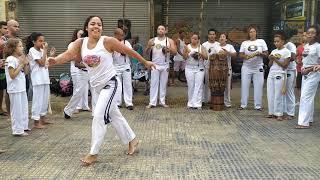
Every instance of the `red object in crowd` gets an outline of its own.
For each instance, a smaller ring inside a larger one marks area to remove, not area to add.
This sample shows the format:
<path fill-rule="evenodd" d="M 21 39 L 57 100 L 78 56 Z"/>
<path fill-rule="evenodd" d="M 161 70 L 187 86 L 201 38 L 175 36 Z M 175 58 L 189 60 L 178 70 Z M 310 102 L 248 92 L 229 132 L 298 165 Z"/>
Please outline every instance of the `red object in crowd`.
<path fill-rule="evenodd" d="M 296 66 L 297 72 L 301 72 L 301 69 L 303 65 L 302 60 L 302 54 L 304 50 L 304 44 L 302 44 L 298 46 L 297 49 L 297 54 L 296 58 L 297 64 Z"/>

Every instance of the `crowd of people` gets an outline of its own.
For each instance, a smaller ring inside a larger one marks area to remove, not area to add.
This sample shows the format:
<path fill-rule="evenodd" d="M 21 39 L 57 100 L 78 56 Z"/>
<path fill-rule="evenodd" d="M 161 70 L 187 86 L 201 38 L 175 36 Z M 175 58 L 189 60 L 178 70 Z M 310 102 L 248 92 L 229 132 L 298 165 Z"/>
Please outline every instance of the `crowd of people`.
<path fill-rule="evenodd" d="M 5 99 L 6 111 L 0 106 L 0 115 L 9 117 L 12 125 L 12 135 L 17 136 L 26 136 L 30 133 L 27 94 L 27 90 L 30 83 L 34 95 L 32 99 L 31 118 L 34 122 L 34 128 L 43 129 L 46 125 L 51 123 L 46 116 L 50 110 L 50 81 L 48 67 L 69 62 L 74 88 L 72 97 L 64 110 L 64 118 L 68 119 L 80 110 L 91 111 L 93 117 L 91 150 L 82 160 L 85 164 L 89 165 L 96 161 L 106 130 L 106 125 L 110 123 L 115 129 L 122 142 L 128 145 L 128 155 L 134 154 L 139 142 L 135 134 L 119 110 L 123 105 L 129 110 L 134 110 L 133 93 L 137 88 L 133 79 L 140 79 L 139 74 L 144 73 L 146 92 L 150 94 L 149 104 L 145 108 L 154 108 L 158 105 L 165 108 L 169 108 L 166 99 L 167 88 L 168 84 L 175 85 L 175 79 L 180 71 L 184 71 L 187 82 L 188 92 L 188 101 L 186 105 L 188 109 L 202 109 L 203 104 L 211 102 L 211 94 L 209 73 L 210 65 L 210 56 L 214 55 L 223 56 L 228 65 L 228 75 L 224 95 L 224 105 L 228 108 L 232 107 L 231 94 L 232 68 L 232 59 L 239 56 L 243 61 L 241 72 L 241 104 L 237 110 L 245 110 L 248 106 L 249 91 L 252 81 L 254 90 L 254 109 L 258 111 L 264 110 L 262 104 L 264 80 L 264 59 L 268 59 L 270 69 L 267 80 L 268 118 L 273 118 L 280 121 L 294 118 L 297 114 L 295 110 L 296 103 L 295 86 L 301 89 L 297 129 L 309 128 L 313 122 L 314 104 L 317 87 L 320 81 L 320 45 L 317 41 L 319 30 L 315 27 L 309 27 L 303 35 L 303 41 L 297 46 L 288 40 L 284 32 L 275 32 L 273 40 L 275 47 L 270 54 L 266 42 L 258 37 L 258 28 L 254 26 L 248 26 L 248 40 L 242 42 L 239 52 L 228 42 L 228 34 L 224 32 L 219 32 L 212 28 L 208 30 L 208 40 L 201 44 L 199 34 L 180 31 L 177 39 L 168 38 L 166 27 L 160 25 L 157 29 L 157 36 L 150 39 L 144 50 L 136 35 L 130 40 L 125 39 L 125 28 L 116 28 L 112 37 L 102 35 L 103 29 L 102 17 L 90 16 L 86 20 L 82 29 L 74 29 L 70 43 L 64 52 L 56 57 L 54 48 L 49 49 L 44 34 L 37 32 L 33 32 L 24 43 L 19 38 L 19 23 L 14 20 L 0 23 L 1 27 L 0 53 L 1 57 L 0 66 L 0 105 Z M 173 59 L 173 79 L 169 82 L 170 63 Z M 88 93 L 90 89 L 92 100 L 92 109 L 88 103 Z M 143 56 L 148 57 L 150 61 L 144 60 Z"/>

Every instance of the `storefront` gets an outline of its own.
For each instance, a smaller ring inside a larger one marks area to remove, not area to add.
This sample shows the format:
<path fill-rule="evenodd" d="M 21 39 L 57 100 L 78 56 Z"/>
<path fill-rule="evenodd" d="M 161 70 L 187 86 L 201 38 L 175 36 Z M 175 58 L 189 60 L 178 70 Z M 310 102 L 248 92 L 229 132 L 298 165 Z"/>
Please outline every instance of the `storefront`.
<path fill-rule="evenodd" d="M 289 35 L 293 36 L 291 41 L 297 44 L 300 44 L 302 34 L 308 26 L 319 24 L 319 4 L 320 0 L 290 0 L 284 1 L 277 0 L 272 2 L 275 9 L 272 14 L 272 18 L 273 30 L 283 30 Z"/>

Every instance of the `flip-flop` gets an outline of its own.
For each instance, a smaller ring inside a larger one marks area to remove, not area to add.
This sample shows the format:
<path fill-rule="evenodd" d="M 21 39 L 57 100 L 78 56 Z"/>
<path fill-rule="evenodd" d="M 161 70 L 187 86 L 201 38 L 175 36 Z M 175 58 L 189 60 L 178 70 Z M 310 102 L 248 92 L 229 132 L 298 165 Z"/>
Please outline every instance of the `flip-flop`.
<path fill-rule="evenodd" d="M 309 129 L 311 127 L 309 126 L 298 125 L 294 128 L 297 129 Z"/>

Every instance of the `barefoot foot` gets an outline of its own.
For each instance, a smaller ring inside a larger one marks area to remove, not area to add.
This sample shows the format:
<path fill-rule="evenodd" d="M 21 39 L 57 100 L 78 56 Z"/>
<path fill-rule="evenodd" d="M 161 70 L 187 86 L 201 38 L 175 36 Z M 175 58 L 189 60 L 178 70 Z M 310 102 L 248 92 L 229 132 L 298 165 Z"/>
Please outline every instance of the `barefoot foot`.
<path fill-rule="evenodd" d="M 83 165 L 88 166 L 98 161 L 97 160 L 98 155 L 93 155 L 89 154 L 87 155 L 83 158 L 80 160 L 85 164 Z"/>
<path fill-rule="evenodd" d="M 137 149 L 139 144 L 139 140 L 137 138 L 133 139 L 130 143 L 129 141 L 129 147 L 127 153 L 127 155 L 133 155 L 136 151 L 137 153 Z"/>

